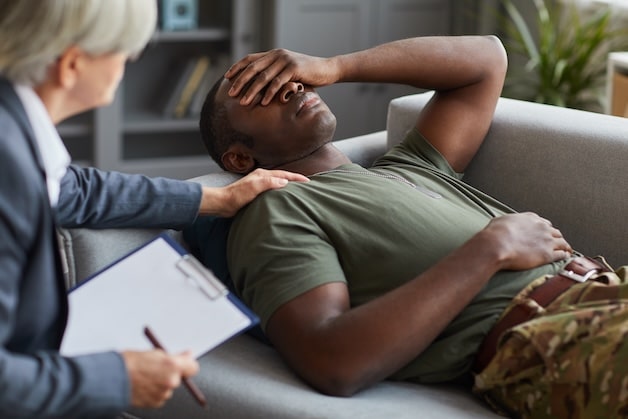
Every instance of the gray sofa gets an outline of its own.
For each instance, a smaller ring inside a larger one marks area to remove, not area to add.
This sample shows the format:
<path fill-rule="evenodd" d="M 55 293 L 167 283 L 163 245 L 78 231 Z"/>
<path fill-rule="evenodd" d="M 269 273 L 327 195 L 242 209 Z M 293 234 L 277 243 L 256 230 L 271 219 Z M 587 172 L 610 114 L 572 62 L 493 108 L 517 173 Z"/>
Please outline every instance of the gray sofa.
<path fill-rule="evenodd" d="M 613 265 L 628 260 L 628 224 L 624 218 L 628 213 L 628 201 L 625 197 L 628 175 L 623 172 L 628 160 L 628 119 L 505 99 L 501 99 L 488 136 L 465 176 L 466 181 L 499 198 L 518 210 L 536 211 L 552 220 L 576 248 L 589 255 L 604 254 Z M 209 399 L 208 409 L 200 408 L 182 388 L 163 408 L 155 411 L 133 410 L 124 416 L 144 418 L 397 418 L 485 418 L 497 416 L 465 390 L 454 386 L 426 386 L 395 382 L 383 382 L 350 398 L 338 398 L 321 395 L 307 386 L 287 368 L 274 350 L 246 334 L 235 337 L 201 358 L 201 373 L 194 379 Z M 106 230 L 94 231 L 78 229 L 60 231 L 66 259 L 69 286 L 154 236 L 158 231 L 142 230 Z M 367 164 L 388 147 L 402 138 L 429 97 L 427 93 L 395 99 L 390 103 L 387 130 L 338 142 L 338 146 L 358 162 Z M 221 173 L 207 175 L 194 180 L 210 185 L 222 185 L 235 180 L 234 176 Z M 169 233 L 180 240 L 178 232 Z"/>

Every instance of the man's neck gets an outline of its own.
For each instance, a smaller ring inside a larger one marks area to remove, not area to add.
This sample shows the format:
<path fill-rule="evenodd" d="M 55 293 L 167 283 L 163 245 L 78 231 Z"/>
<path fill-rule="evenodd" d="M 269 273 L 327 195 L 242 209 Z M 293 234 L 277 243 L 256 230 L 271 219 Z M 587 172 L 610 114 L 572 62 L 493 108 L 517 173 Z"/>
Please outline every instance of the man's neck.
<path fill-rule="evenodd" d="M 343 153 L 331 143 L 328 143 L 318 149 L 313 153 L 303 158 L 274 168 L 277 169 L 299 173 L 305 176 L 310 176 L 316 173 L 333 169 L 341 165 L 351 163 L 351 160 Z"/>

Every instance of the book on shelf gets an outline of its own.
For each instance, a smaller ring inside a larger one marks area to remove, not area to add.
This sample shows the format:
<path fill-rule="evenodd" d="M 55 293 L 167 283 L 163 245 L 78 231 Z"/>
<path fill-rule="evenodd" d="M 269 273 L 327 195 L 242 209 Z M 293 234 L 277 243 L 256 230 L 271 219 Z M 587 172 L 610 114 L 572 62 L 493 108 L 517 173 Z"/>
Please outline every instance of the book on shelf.
<path fill-rule="evenodd" d="M 162 111 L 164 116 L 170 118 L 180 118 L 184 117 L 193 94 L 202 80 L 205 73 L 209 67 L 210 59 L 206 56 L 200 56 L 189 59 L 185 62 L 178 71 L 167 96 Z"/>
<path fill-rule="evenodd" d="M 198 87 L 194 93 L 187 111 L 187 115 L 190 117 L 196 117 L 200 115 L 205 99 L 207 95 L 217 78 L 216 74 L 210 66 L 205 73 Z"/>
<path fill-rule="evenodd" d="M 207 70 L 203 78 L 190 103 L 188 110 L 188 117 L 198 117 L 200 114 L 207 95 L 213 86 L 221 76 L 223 76 L 229 68 L 231 64 L 231 57 L 228 55 L 219 55 L 213 59 L 211 65 Z"/>
<path fill-rule="evenodd" d="M 191 100 L 194 94 L 199 87 L 205 74 L 210 66 L 210 59 L 206 56 L 200 56 L 196 61 L 194 68 L 183 89 L 178 102 L 174 110 L 174 118 L 183 118 L 186 114 Z"/>

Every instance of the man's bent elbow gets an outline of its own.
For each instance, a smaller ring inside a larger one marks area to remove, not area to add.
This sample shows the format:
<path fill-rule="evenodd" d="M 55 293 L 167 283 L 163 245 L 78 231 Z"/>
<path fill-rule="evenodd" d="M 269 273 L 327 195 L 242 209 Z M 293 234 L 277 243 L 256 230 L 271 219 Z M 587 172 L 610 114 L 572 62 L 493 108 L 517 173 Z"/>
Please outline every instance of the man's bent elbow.
<path fill-rule="evenodd" d="M 364 374 L 359 371 L 351 371 L 336 367 L 334 370 L 325 372 L 320 370 L 314 371 L 303 377 L 308 383 L 318 391 L 329 396 L 342 397 L 350 397 L 372 384 L 374 381 L 367 378 Z"/>
<path fill-rule="evenodd" d="M 500 77 L 504 77 L 506 73 L 508 66 L 508 58 L 506 50 L 500 38 L 494 35 L 488 35 L 484 37 L 490 41 L 492 47 L 490 49 L 491 58 L 487 64 L 489 69 Z"/>
<path fill-rule="evenodd" d="M 358 385 L 355 383 L 338 380 L 330 380 L 323 383 L 310 383 L 315 389 L 321 393 L 329 396 L 338 397 L 351 397 L 363 388 L 363 386 Z"/>

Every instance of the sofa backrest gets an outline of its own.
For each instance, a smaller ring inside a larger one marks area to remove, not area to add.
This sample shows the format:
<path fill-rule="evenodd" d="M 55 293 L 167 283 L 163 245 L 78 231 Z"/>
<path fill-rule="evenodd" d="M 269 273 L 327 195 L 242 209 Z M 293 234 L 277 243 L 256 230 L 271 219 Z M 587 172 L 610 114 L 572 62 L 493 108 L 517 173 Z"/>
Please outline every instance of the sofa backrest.
<path fill-rule="evenodd" d="M 624 198 L 628 186 L 628 119 L 606 115 L 534 103 L 502 98 L 498 104 L 493 121 L 486 139 L 464 176 L 465 181 L 501 200 L 519 211 L 534 211 L 551 220 L 575 248 L 590 256 L 603 255 L 614 265 L 628 263 L 628 222 L 624 221 L 628 213 L 628 199 Z M 418 113 L 431 97 L 430 92 L 394 99 L 389 106 L 388 125 L 388 146 L 397 143 L 414 124 Z"/>

